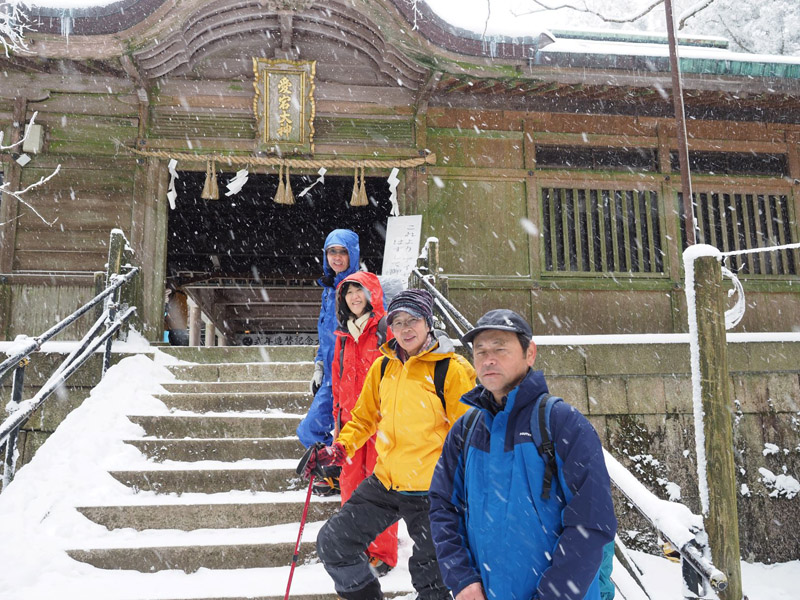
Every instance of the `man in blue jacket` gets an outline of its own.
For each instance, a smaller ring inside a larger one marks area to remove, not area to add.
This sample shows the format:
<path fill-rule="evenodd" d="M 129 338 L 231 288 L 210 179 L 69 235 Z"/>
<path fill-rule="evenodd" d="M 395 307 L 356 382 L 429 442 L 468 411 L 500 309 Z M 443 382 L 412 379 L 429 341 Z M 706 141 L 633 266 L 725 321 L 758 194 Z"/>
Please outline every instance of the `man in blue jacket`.
<path fill-rule="evenodd" d="M 334 332 L 337 326 L 335 301 L 337 285 L 349 275 L 360 269 L 360 251 L 358 234 L 348 229 L 336 229 L 329 233 L 323 246 L 323 277 L 317 281 L 323 288 L 320 314 L 318 324 L 319 347 L 315 359 L 315 371 L 310 386 L 314 398 L 306 416 L 298 426 L 296 431 L 301 443 L 308 448 L 319 441 L 329 446 L 332 441 L 333 419 L 332 366 L 335 343 Z M 336 492 L 327 484 L 321 480 L 315 487 L 315 492 L 321 495 Z"/>
<path fill-rule="evenodd" d="M 474 363 L 481 384 L 463 396 L 461 401 L 476 408 L 475 417 L 463 416 L 449 432 L 429 490 L 431 529 L 443 578 L 457 600 L 600 600 L 599 571 L 605 546 L 614 539 L 617 525 L 600 441 L 589 421 L 565 401 L 551 403 L 547 421 L 555 453 L 555 468 L 540 454 L 531 425 L 537 423 L 538 403 L 547 399 L 548 389 L 542 372 L 531 370 L 537 352 L 529 324 L 514 311 L 502 309 L 487 312 L 462 339 L 473 343 Z"/>

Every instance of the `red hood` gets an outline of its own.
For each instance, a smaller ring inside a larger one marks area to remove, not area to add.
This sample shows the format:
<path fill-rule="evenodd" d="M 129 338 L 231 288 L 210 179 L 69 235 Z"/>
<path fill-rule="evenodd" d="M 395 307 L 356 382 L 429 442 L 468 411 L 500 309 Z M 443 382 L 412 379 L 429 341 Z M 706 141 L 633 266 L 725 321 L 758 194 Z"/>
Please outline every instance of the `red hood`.
<path fill-rule="evenodd" d="M 369 292 L 369 301 L 373 308 L 374 319 L 379 320 L 385 316 L 383 292 L 379 279 L 375 274 L 364 271 L 359 271 L 348 276 L 339 283 L 336 292 L 336 312 L 338 321 L 339 309 L 340 306 L 345 306 L 345 300 L 342 293 L 346 282 L 355 282 L 359 284 Z M 339 326 L 343 328 L 344 324 L 340 322 Z"/>

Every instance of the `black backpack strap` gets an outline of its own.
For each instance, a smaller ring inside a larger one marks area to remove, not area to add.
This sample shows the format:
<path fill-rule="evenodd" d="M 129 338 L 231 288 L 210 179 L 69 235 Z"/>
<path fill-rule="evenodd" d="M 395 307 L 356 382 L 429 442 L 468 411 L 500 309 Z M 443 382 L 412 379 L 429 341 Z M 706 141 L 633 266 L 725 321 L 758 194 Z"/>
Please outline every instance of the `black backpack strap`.
<path fill-rule="evenodd" d="M 384 376 L 386 369 L 390 359 L 388 357 L 384 356 L 382 359 L 380 370 L 380 379 L 382 380 Z"/>
<path fill-rule="evenodd" d="M 550 411 L 553 405 L 562 399 L 544 392 L 537 400 L 537 404 L 531 414 L 531 433 L 539 453 L 542 457 L 545 465 L 541 495 L 542 499 L 549 499 L 551 493 L 553 476 L 557 473 L 557 466 L 555 450 L 551 437 L 549 426 Z"/>
<path fill-rule="evenodd" d="M 540 449 L 542 454 L 545 459 L 545 470 L 543 479 L 542 494 L 542 499 L 548 499 L 551 493 L 552 481 L 557 469 L 554 447 L 549 434 L 549 429 L 546 416 L 547 402 L 551 396 L 548 393 L 541 399 L 538 412 L 539 428 L 541 439 L 542 440 Z"/>
<path fill-rule="evenodd" d="M 441 401 L 446 416 L 447 413 L 446 408 L 446 401 L 444 391 L 445 382 L 450 361 L 449 357 L 436 362 L 434 372 L 434 384 L 436 393 Z"/>
<path fill-rule="evenodd" d="M 476 423 L 480 414 L 480 409 L 473 407 L 468 412 L 463 418 L 464 420 L 464 426 L 462 432 L 462 447 L 461 451 L 462 463 L 465 469 L 466 463 L 467 453 L 470 441 L 475 428 Z"/>

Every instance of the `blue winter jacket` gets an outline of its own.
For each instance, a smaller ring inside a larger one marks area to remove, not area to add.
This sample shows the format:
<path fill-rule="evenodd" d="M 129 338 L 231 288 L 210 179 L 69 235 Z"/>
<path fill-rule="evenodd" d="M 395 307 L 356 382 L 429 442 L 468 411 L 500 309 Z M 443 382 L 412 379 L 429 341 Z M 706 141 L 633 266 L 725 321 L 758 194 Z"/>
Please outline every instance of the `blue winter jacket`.
<path fill-rule="evenodd" d="M 531 435 L 531 415 L 538 398 L 548 390 L 542 371 L 530 370 L 519 386 L 508 394 L 504 408 L 497 412 L 490 392 L 479 385 L 463 396 L 461 401 L 480 410 L 466 453 L 466 475 L 462 450 L 467 416 L 462 417 L 449 432 L 430 487 L 430 516 L 432 533 L 443 579 L 455 596 L 470 583 L 482 582 L 488 600 L 600 600 L 598 573 L 605 545 L 614 539 L 617 525 L 600 441 L 589 421 L 567 402 L 556 402 L 551 410 L 550 429 L 558 467 L 549 499 L 541 499 L 544 464 Z"/>
<path fill-rule="evenodd" d="M 323 277 L 317 281 L 323 288 L 320 313 L 318 324 L 319 346 L 315 361 L 324 361 L 324 372 L 323 385 L 330 385 L 331 379 L 331 369 L 335 344 L 335 337 L 334 332 L 338 325 L 335 305 L 336 295 L 336 288 L 343 279 L 360 269 L 360 251 L 358 234 L 347 229 L 337 229 L 330 232 L 326 238 L 323 249 Z M 330 246 L 344 246 L 349 252 L 349 267 L 344 272 L 337 274 L 331 269 L 327 261 L 325 253 Z"/>

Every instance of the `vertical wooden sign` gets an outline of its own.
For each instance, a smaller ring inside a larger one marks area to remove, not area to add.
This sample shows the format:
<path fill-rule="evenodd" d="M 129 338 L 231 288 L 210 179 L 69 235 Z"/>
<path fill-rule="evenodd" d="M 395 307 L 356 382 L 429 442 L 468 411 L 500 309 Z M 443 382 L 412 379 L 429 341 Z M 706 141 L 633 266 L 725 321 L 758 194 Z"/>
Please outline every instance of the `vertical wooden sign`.
<path fill-rule="evenodd" d="M 257 125 L 256 151 L 261 153 L 294 154 L 312 154 L 314 150 L 313 141 L 314 130 L 313 125 L 315 109 L 313 94 L 314 90 L 315 61 L 296 61 L 275 59 L 253 58 L 255 85 L 254 111 Z"/>

